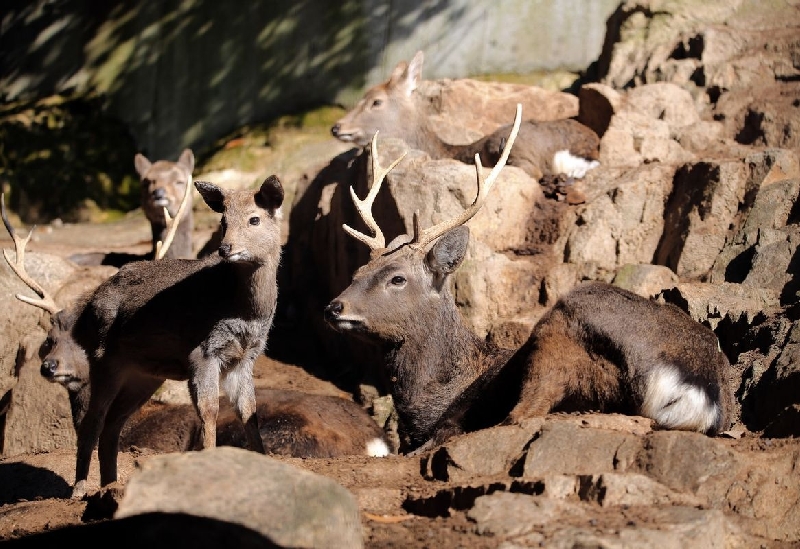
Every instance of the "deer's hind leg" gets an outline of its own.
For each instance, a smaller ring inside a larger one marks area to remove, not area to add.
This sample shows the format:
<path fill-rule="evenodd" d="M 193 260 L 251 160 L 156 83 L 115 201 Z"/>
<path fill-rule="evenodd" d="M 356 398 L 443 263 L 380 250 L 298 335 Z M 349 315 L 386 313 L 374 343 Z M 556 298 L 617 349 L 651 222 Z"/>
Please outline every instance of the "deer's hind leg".
<path fill-rule="evenodd" d="M 142 376 L 128 380 L 118 393 L 107 413 L 105 424 L 99 436 L 98 456 L 100 469 L 101 486 L 105 486 L 117 480 L 117 463 L 120 434 L 124 425 L 131 415 L 144 405 L 162 383 L 163 379 Z"/>
<path fill-rule="evenodd" d="M 615 402 L 619 399 L 620 385 L 618 368 L 605 359 L 591 354 L 578 334 L 571 331 L 566 317 L 560 310 L 554 309 L 536 325 L 530 338 L 520 350 L 526 361 L 526 372 L 519 401 L 510 413 L 507 422 L 516 423 L 528 417 L 540 417 L 567 403 L 582 410 L 594 408 L 603 409 L 606 404 Z"/>

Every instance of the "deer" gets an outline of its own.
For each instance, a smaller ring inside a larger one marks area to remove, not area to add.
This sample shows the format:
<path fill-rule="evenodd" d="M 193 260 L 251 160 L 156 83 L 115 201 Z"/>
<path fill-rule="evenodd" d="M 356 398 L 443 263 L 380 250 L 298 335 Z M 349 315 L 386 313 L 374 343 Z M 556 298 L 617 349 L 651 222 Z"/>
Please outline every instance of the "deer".
<path fill-rule="evenodd" d="M 185 201 L 187 195 L 191 199 L 191 184 L 195 161 L 193 151 L 187 148 L 183 150 L 177 162 L 165 160 L 150 161 L 144 154 L 138 152 L 134 157 L 134 165 L 140 177 L 141 192 L 140 203 L 141 208 L 150 225 L 152 236 L 152 249 L 145 255 L 115 252 L 105 253 L 80 253 L 71 255 L 70 260 L 81 265 L 93 265 L 100 264 L 120 267 L 128 262 L 146 259 L 160 259 L 158 247 L 168 238 L 175 241 L 163 248 L 162 256 L 173 258 L 194 258 L 192 240 L 194 226 L 191 202 L 186 206 Z M 204 251 L 202 255 L 207 255 L 208 251 Z"/>
<path fill-rule="evenodd" d="M 181 199 L 190 188 L 195 159 L 192 150 L 187 148 L 183 150 L 176 162 L 164 160 L 151 161 L 141 153 L 134 155 L 134 164 L 141 181 L 141 207 L 151 227 L 153 247 L 151 253 L 155 256 L 157 243 L 165 239 L 171 225 L 170 217 L 179 217 L 178 229 L 174 232 L 174 241 L 165 256 L 171 258 L 194 258 L 192 245 L 193 217 L 191 207 L 178 216 L 178 210 L 182 201 Z"/>
<path fill-rule="evenodd" d="M 378 130 L 386 137 L 400 138 L 411 148 L 426 152 L 434 159 L 450 158 L 469 164 L 477 153 L 485 165 L 497 163 L 510 129 L 508 124 L 469 144 L 449 144 L 439 137 L 426 109 L 426 100 L 417 90 L 422 78 L 423 52 L 418 50 L 410 62 L 400 61 L 387 80 L 368 89 L 356 105 L 332 126 L 331 133 L 337 139 L 363 147 L 368 145 L 370 137 Z M 551 121 L 525 121 L 520 127 L 517 146 L 508 157 L 507 164 L 521 168 L 537 181 L 561 175 L 574 179 L 583 178 L 587 172 L 599 165 L 599 138 L 593 130 L 573 119 L 562 119 Z"/>
<path fill-rule="evenodd" d="M 421 231 L 418 215 L 414 214 L 412 235 L 399 235 L 388 244 L 370 210 L 384 178 L 403 156 L 384 168 L 378 162 L 376 132 L 371 147 L 373 181 L 367 195 L 362 201 L 351 187 L 352 199 L 370 234 L 343 225 L 344 232 L 370 247 L 370 260 L 353 273 L 351 284 L 323 308 L 324 319 L 335 331 L 371 342 L 379 346 L 399 420 L 400 453 L 416 455 L 441 445 L 455 435 L 501 424 L 519 424 L 525 419 L 562 411 L 611 411 L 646 416 L 660 427 L 701 432 L 712 436 L 729 427 L 732 395 L 725 372 L 730 366 L 713 332 L 674 305 L 662 304 L 601 281 L 582 282 L 560 298 L 534 326 L 528 340 L 518 349 L 504 349 L 478 336 L 465 324 L 450 288 L 449 277 L 463 263 L 469 244 L 469 228 L 465 224 L 481 209 L 515 141 L 521 118 L 521 105 L 499 161 L 484 179 L 479 154 L 475 156 L 478 193 L 470 206 L 456 216 Z"/>
<path fill-rule="evenodd" d="M 390 444 L 384 431 L 362 406 L 352 400 L 331 394 L 318 394 L 280 388 L 256 387 L 257 412 L 262 440 L 267 454 L 301 458 L 330 458 L 349 455 L 363 455 L 371 457 L 384 457 L 391 453 Z M 196 450 L 199 432 L 199 421 L 191 405 L 154 403 L 147 412 L 133 416 L 121 435 L 120 443 L 123 448 L 148 448 L 158 452 L 178 452 Z M 241 425 L 226 399 L 221 398 L 217 429 L 217 443 L 221 446 L 246 447 L 246 437 Z"/>
<path fill-rule="evenodd" d="M 90 365 L 88 399 L 73 417 L 79 418 L 75 478 L 71 497 L 76 500 L 86 495 L 86 481 L 93 451 L 98 450 L 101 487 L 116 482 L 120 432 L 128 418 L 147 401 L 166 379 L 188 380 L 191 399 L 200 420 L 200 448 L 216 447 L 216 428 L 220 392 L 225 393 L 244 428 L 248 449 L 265 453 L 259 429 L 252 370 L 254 361 L 265 350 L 277 303 L 277 271 L 281 255 L 280 223 L 284 193 L 280 180 L 274 175 L 267 177 L 258 189 L 226 190 L 209 182 L 195 181 L 194 186 L 211 209 L 221 214 L 222 240 L 218 253 L 199 259 L 167 258 L 130 262 L 64 311 L 56 312 L 53 324 L 58 341 L 76 345 Z M 24 270 L 24 247 L 28 240 L 17 237 L 6 218 L 3 205 L 4 222 L 16 246 L 16 262 L 4 251 L 8 264 L 39 297 L 23 300 L 56 310 L 53 300 Z M 54 378 L 66 386 L 76 381 L 66 377 Z"/>

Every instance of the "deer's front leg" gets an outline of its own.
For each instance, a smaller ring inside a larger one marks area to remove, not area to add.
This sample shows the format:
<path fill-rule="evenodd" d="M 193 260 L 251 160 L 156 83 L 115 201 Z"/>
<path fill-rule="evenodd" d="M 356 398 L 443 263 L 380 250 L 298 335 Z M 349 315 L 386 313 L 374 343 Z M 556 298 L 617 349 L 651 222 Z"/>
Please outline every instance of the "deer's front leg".
<path fill-rule="evenodd" d="M 262 454 L 266 453 L 261 436 L 257 410 L 257 405 L 253 380 L 253 366 L 257 357 L 261 352 L 261 347 L 257 346 L 250 349 L 238 365 L 223 374 L 224 390 L 232 404 L 237 415 L 243 424 L 247 441 L 247 447 L 251 450 Z"/>

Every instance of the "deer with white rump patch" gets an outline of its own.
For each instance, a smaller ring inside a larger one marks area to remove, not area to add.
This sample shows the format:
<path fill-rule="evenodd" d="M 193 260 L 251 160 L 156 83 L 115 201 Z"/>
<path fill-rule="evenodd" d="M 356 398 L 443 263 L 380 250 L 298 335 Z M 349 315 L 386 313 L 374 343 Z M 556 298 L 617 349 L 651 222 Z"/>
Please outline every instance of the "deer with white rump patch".
<path fill-rule="evenodd" d="M 200 259 L 164 259 L 129 263 L 66 311 L 59 312 L 54 303 L 51 312 L 57 312 L 52 335 L 60 336 L 63 343 L 74 346 L 71 352 L 83 352 L 89 364 L 90 390 L 79 421 L 75 481 L 72 498 L 84 496 L 92 452 L 97 445 L 102 487 L 117 480 L 118 437 L 127 419 L 150 398 L 165 379 L 189 380 L 190 393 L 201 422 L 201 448 L 215 447 L 220 388 L 228 397 L 245 428 L 248 448 L 264 453 L 257 417 L 252 372 L 254 360 L 264 351 L 274 315 L 277 298 L 276 275 L 281 253 L 280 222 L 284 191 L 276 175 L 268 177 L 258 190 L 227 191 L 207 182 L 195 182 L 195 186 L 211 209 L 222 214 L 223 239 L 218 254 Z M 48 305 L 53 300 L 24 273 L 24 241 L 13 238 L 17 247 L 17 273 Z M 13 230 L 3 214 L 7 229 L 13 236 Z"/>
<path fill-rule="evenodd" d="M 510 126 L 504 126 L 470 144 L 459 145 L 446 143 L 437 134 L 429 117 L 425 99 L 417 90 L 420 83 L 424 54 L 419 50 L 409 63 L 402 61 L 398 63 L 388 80 L 367 90 L 362 99 L 330 129 L 333 136 L 344 142 L 351 142 L 359 146 L 366 146 L 371 136 L 379 131 L 383 136 L 403 139 L 409 147 L 424 151 L 436 159 L 451 158 L 470 164 L 477 153 L 485 165 L 498 163 Z M 579 179 L 598 165 L 599 138 L 590 128 L 570 118 L 551 121 L 526 121 L 521 124 L 516 146 L 507 159 L 508 165 L 519 167 L 538 181 L 544 176 L 562 174 Z"/>
<path fill-rule="evenodd" d="M 729 365 L 712 331 L 672 305 L 662 305 L 608 284 L 596 282 L 579 285 L 560 299 L 535 326 L 529 340 L 517 351 L 499 348 L 475 335 L 466 325 L 455 304 L 448 278 L 465 259 L 470 232 L 464 224 L 480 210 L 514 143 L 520 123 L 520 106 L 501 158 L 484 180 L 479 157 L 475 158 L 479 191 L 472 205 L 459 216 L 422 231 L 415 214 L 413 237 L 398 237 L 388 245 L 369 210 L 383 179 L 399 159 L 385 169 L 378 164 L 375 136 L 372 142 L 373 182 L 367 197 L 362 201 L 350 190 L 358 210 L 374 237 L 344 226 L 345 232 L 371 247 L 371 260 L 355 272 L 351 285 L 325 307 L 325 320 L 337 330 L 370 339 L 381 346 L 397 412 L 403 452 L 427 450 L 460 433 L 557 411 L 595 410 L 645 415 L 663 427 L 715 434 L 728 428 L 731 396 L 725 372 Z"/>

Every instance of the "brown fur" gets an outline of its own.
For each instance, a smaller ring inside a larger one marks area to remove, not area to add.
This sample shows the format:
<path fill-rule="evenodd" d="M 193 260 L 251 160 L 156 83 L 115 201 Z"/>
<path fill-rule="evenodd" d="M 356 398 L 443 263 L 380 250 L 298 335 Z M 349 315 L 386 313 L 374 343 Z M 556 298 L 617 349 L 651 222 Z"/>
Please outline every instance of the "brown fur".
<path fill-rule="evenodd" d="M 479 154 L 483 165 L 495 165 L 502 151 L 503 145 L 510 132 L 510 125 L 500 127 L 492 133 L 470 144 L 456 145 L 442 141 L 431 126 L 424 101 L 416 91 L 421 75 L 423 53 L 418 52 L 410 64 L 403 61 L 396 66 L 388 80 L 369 89 L 355 107 L 339 120 L 331 129 L 333 136 L 364 147 L 378 130 L 382 137 L 402 138 L 410 147 L 424 151 L 434 158 L 452 158 L 470 164 L 474 162 L 475 154 Z M 557 151 L 568 150 L 572 155 L 595 161 L 599 154 L 599 138 L 591 129 L 571 119 L 541 122 L 527 121 L 522 123 L 515 145 L 508 159 L 508 165 L 520 167 L 538 181 L 545 175 L 555 175 L 552 160 Z"/>
<path fill-rule="evenodd" d="M 710 329 L 695 322 L 685 312 L 670 304 L 659 304 L 617 287 L 597 282 L 581 284 L 561 298 L 533 329 L 531 336 L 517 354 L 526 361 L 526 376 L 520 401 L 509 416 L 511 421 L 520 421 L 526 417 L 543 415 L 554 409 L 592 409 L 610 412 L 640 413 L 647 381 L 645 377 L 656 363 L 665 362 L 677 366 L 686 380 L 707 391 L 712 399 L 720 403 L 721 413 L 710 434 L 725 430 L 729 425 L 732 412 L 732 394 L 727 381 L 728 360 L 717 347 L 717 338 Z"/>
<path fill-rule="evenodd" d="M 258 418 L 265 451 L 269 454 L 303 458 L 324 458 L 348 455 L 365 455 L 368 442 L 379 439 L 389 446 L 383 431 L 367 413 L 356 402 L 329 395 L 317 395 L 288 390 L 260 388 L 256 390 Z M 186 451 L 198 448 L 200 424 L 196 413 L 190 405 L 156 405 L 152 410 L 131 419 L 120 439 L 121 448 L 133 446 L 150 448 L 160 452 Z M 225 399 L 220 399 L 220 412 L 217 424 L 217 443 L 221 446 L 247 447 L 245 433 L 233 409 Z"/>

